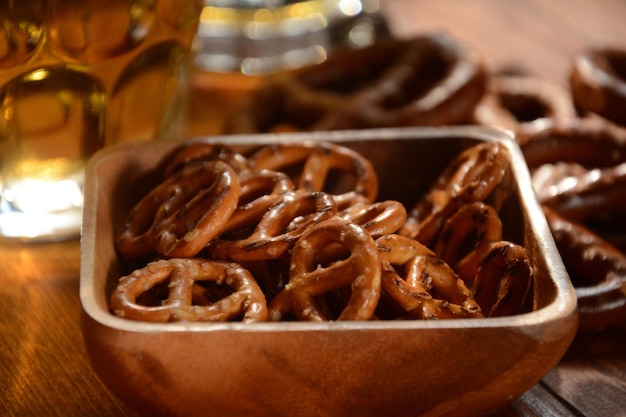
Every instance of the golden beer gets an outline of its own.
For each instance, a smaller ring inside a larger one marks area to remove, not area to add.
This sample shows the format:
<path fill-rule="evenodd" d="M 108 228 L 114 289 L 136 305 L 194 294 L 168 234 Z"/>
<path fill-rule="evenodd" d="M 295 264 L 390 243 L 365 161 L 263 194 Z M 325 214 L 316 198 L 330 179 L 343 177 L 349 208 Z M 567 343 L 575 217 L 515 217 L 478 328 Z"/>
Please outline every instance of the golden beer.
<path fill-rule="evenodd" d="M 85 162 L 95 151 L 107 145 L 121 141 L 178 138 L 183 134 L 191 44 L 195 36 L 201 5 L 200 0 L 35 0 L 31 1 L 1 0 L 0 7 L 0 168 L 0 235 L 5 237 L 54 239 L 76 236 L 79 229 L 82 204 L 82 174 Z"/>

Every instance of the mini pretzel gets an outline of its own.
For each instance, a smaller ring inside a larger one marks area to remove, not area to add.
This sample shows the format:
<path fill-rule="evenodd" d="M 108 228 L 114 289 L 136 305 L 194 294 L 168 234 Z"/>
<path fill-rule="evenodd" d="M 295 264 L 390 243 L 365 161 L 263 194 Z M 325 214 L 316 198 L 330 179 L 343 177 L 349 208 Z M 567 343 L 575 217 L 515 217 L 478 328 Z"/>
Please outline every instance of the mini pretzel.
<path fill-rule="evenodd" d="M 341 108 L 329 114 L 323 119 L 317 122 L 315 129 L 366 128 L 404 126 L 438 126 L 465 123 L 470 120 L 474 108 L 486 91 L 486 72 L 482 57 L 444 32 L 424 34 L 412 39 L 386 41 L 399 44 L 396 48 L 383 42 L 370 48 L 384 48 L 388 54 L 396 54 L 384 59 L 387 66 L 374 81 L 369 83 Z M 364 50 L 358 52 L 372 56 L 372 51 Z M 344 55 L 343 59 L 349 62 L 350 58 Z"/>
<path fill-rule="evenodd" d="M 251 213 L 251 218 L 240 222 L 244 225 L 256 225 L 252 233 L 246 235 L 247 229 L 241 230 L 235 230 L 227 223 L 224 228 L 230 233 L 223 233 L 209 244 L 206 249 L 212 257 L 220 259 L 238 261 L 255 261 L 282 258 L 309 227 L 333 216 L 336 212 L 336 204 L 330 195 L 320 192 L 311 192 L 297 191 L 281 194 L 265 213 Z M 300 216 L 307 218 L 297 228 L 287 230 L 293 220 Z"/>
<path fill-rule="evenodd" d="M 518 314 L 524 306 L 524 302 L 531 287 L 534 272 L 526 251 L 522 246 L 506 241 L 492 242 L 488 252 L 483 258 L 472 284 L 472 292 L 476 301 L 480 306 L 487 317 L 497 317 Z"/>
<path fill-rule="evenodd" d="M 197 161 L 204 160 L 208 161 L 213 160 L 219 160 L 224 162 L 231 166 L 237 173 L 241 172 L 248 168 L 248 163 L 245 157 L 224 144 L 214 144 L 202 142 L 186 144 L 176 149 L 174 155 L 165 168 L 165 177 L 168 177 L 183 167 Z"/>
<path fill-rule="evenodd" d="M 272 318 L 279 318 L 284 314 L 285 306 L 277 307 L 278 302 L 283 303 L 288 300 L 290 307 L 300 320 L 321 321 L 335 319 L 325 314 L 316 301 L 321 295 L 347 286 L 352 290 L 347 304 L 337 315 L 336 320 L 369 320 L 373 316 L 380 294 L 381 267 L 376 246 L 370 234 L 358 225 L 344 221 L 337 216 L 309 228 L 294 245 L 290 270 L 290 279 L 285 287 L 284 294 L 276 297 L 277 301 L 269 304 Z M 349 256 L 320 264 L 317 256 L 328 244 L 340 244 L 348 250 Z"/>
<path fill-rule="evenodd" d="M 477 124 L 502 128 L 517 133 L 524 130 L 531 123 L 540 119 L 568 119 L 576 116 L 576 111 L 568 91 L 558 85 L 536 77 L 517 75 L 496 75 L 489 80 L 488 92 L 476 107 L 474 114 L 474 120 Z"/>
<path fill-rule="evenodd" d="M 502 223 L 497 213 L 493 207 L 482 202 L 474 202 L 463 206 L 443 224 L 442 230 L 434 244 L 433 250 L 445 262 L 452 266 L 455 271 L 463 281 L 471 285 L 480 264 L 490 249 L 493 242 L 502 240 Z"/>
<path fill-rule="evenodd" d="M 374 168 L 368 160 L 358 153 L 346 147 L 329 143 L 307 141 L 303 142 L 273 145 L 265 147 L 249 157 L 250 165 L 258 170 L 263 169 L 285 172 L 294 172 L 292 176 L 298 189 L 311 192 L 322 191 L 333 194 L 338 206 L 343 207 L 350 204 L 355 198 L 362 196 L 366 198 L 368 202 L 374 202 L 378 192 L 378 179 Z M 350 190 L 340 193 L 333 193 L 329 188 L 329 177 L 332 171 L 348 174 L 348 178 L 342 177 Z"/>
<path fill-rule="evenodd" d="M 156 252 L 164 256 L 173 257 L 193 257 L 210 241 L 215 237 L 235 210 L 241 192 L 236 172 L 229 165 L 220 161 L 199 161 L 181 169 L 154 188 L 135 205 L 128 214 L 127 219 L 117 236 L 116 246 L 121 255 L 127 258 L 140 258 Z"/>
<path fill-rule="evenodd" d="M 573 178 L 568 178 L 550 188 L 551 192 L 543 190 L 538 193 L 544 196 L 539 200 L 542 205 L 551 207 L 570 220 L 583 221 L 605 213 L 609 213 L 613 210 L 625 209 L 626 181 L 626 162 L 616 166 L 608 168 L 600 168 L 592 170 Z"/>
<path fill-rule="evenodd" d="M 570 76 L 570 84 L 573 99 L 577 107 L 583 111 L 596 113 L 621 125 L 626 125 L 626 116 L 623 111 L 626 106 L 626 82 L 623 69 L 626 62 L 626 50 L 618 48 L 593 48 L 575 56 Z"/>
<path fill-rule="evenodd" d="M 289 130 L 328 130 L 400 126 L 460 124 L 469 120 L 474 107 L 486 90 L 486 72 L 482 57 L 445 33 L 430 33 L 411 39 L 381 38 L 366 48 L 338 50 L 322 63 L 274 76 L 259 89 L 242 108 L 230 117 L 225 129 L 229 133 L 247 133 L 276 131 L 278 127 L 289 126 Z"/>
<path fill-rule="evenodd" d="M 407 216 L 406 210 L 403 204 L 397 201 L 391 200 L 377 202 L 372 204 L 363 202 L 354 204 L 338 213 L 341 218 L 359 225 L 371 234 L 374 239 L 384 235 L 395 233 L 405 224 Z"/>
<path fill-rule="evenodd" d="M 601 329 L 626 319 L 626 294 L 624 290 L 626 286 L 626 256 L 603 238 L 581 224 L 567 219 L 548 207 L 543 207 L 547 220 L 564 263 L 575 287 L 579 302 L 580 318 L 580 327 L 587 330 L 592 329 Z"/>
<path fill-rule="evenodd" d="M 245 323 L 268 320 L 268 312 L 264 295 L 248 271 L 233 263 L 195 259 L 172 259 L 154 261 L 128 275 L 121 278 L 110 299 L 110 308 L 115 315 L 129 319 L 154 322 L 191 321 L 227 321 L 239 319 Z M 220 286 L 230 287 L 230 294 L 223 298 L 207 305 L 193 304 L 194 284 L 206 281 L 213 282 Z M 137 300 L 143 294 L 161 285 L 167 286 L 167 298 L 158 305 L 142 305 Z"/>
<path fill-rule="evenodd" d="M 386 235 L 376 240 L 383 267 L 382 278 L 382 289 L 413 318 L 431 319 L 444 318 L 463 318 L 482 317 L 481 309 L 474 300 L 471 292 L 449 266 L 428 248 L 415 240 L 401 235 Z"/>
<path fill-rule="evenodd" d="M 239 174 L 239 180 L 241 191 L 237 207 L 228 221 L 221 230 L 221 234 L 223 235 L 233 231 L 255 226 L 257 221 L 285 194 L 294 191 L 294 186 L 290 178 L 285 174 L 280 172 L 263 169 L 261 170 L 248 170 Z"/>
<path fill-rule="evenodd" d="M 445 169 L 424 197 L 413 206 L 408 215 L 407 221 L 399 233 L 415 239 L 428 246 L 432 243 L 444 222 L 465 203 L 476 201 L 484 201 L 502 180 L 507 170 L 508 162 L 503 146 L 496 142 L 484 142 L 466 149 L 458 155 Z"/>
<path fill-rule="evenodd" d="M 548 163 L 563 162 L 574 162 L 587 167 L 606 167 L 615 165 L 626 161 L 626 130 L 612 123 L 595 118 L 587 119 L 573 119 L 554 121 L 547 121 L 528 130 L 517 137 L 528 166 L 531 170 Z"/>

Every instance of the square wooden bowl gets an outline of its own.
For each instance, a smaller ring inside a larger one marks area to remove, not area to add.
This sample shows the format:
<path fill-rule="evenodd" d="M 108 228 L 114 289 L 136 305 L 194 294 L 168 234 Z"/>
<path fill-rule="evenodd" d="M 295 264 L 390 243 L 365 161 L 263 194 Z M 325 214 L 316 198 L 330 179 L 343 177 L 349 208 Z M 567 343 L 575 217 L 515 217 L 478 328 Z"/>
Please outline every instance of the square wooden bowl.
<path fill-rule="evenodd" d="M 125 268 L 115 249 L 114 236 L 127 212 L 159 178 L 161 161 L 178 143 L 160 142 L 122 145 L 104 150 L 91 159 L 86 172 L 84 216 L 82 240 L 80 295 L 84 312 L 84 337 L 93 367 L 111 391 L 138 413 L 148 416 L 329 416 L 472 416 L 492 413 L 539 381 L 562 358 L 577 330 L 576 297 L 542 213 L 534 197 L 528 171 L 517 145 L 501 132 L 475 127 L 419 128 L 222 137 L 193 139 L 224 143 L 242 152 L 264 144 L 311 139 L 336 142 L 357 150 L 373 162 L 380 179 L 380 199 L 397 199 L 408 205 L 424 192 L 445 166 L 460 151 L 482 141 L 501 141 L 508 150 L 510 165 L 501 185 L 496 189 L 489 200 L 499 208 L 506 239 L 523 245 L 529 251 L 535 271 L 532 311 L 515 316 L 498 318 L 416 321 L 236 323 L 145 323 L 118 318 L 109 312 L 108 297 Z"/>

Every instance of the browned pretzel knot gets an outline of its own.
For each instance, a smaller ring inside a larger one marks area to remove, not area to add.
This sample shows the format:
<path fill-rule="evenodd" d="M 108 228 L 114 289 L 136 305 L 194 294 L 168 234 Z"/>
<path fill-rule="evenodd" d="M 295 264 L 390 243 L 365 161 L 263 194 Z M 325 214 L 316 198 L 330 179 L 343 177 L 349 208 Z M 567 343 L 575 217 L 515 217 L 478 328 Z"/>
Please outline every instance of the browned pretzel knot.
<path fill-rule="evenodd" d="M 343 320 L 368 320 L 372 318 L 377 305 L 380 294 L 381 267 L 376 247 L 371 235 L 358 225 L 344 221 L 337 216 L 311 227 L 296 243 L 292 252 L 290 272 L 290 279 L 285 288 L 269 305 L 270 315 L 273 320 L 278 320 L 292 311 L 300 320 L 312 321 Z M 318 301 L 322 295 L 345 287 L 350 288 L 350 294 L 346 305 L 334 306 L 324 309 Z M 328 244 L 339 244 L 346 248 L 350 255 L 337 259 L 325 259 L 322 265 L 317 256 Z M 339 311 L 331 311 L 332 307 Z"/>
<path fill-rule="evenodd" d="M 567 219 L 551 208 L 544 206 L 544 211 L 560 254 L 576 289 L 580 313 L 580 328 L 586 330 L 598 330 L 626 319 L 626 256 L 610 244 L 604 239 L 581 224 Z"/>
<path fill-rule="evenodd" d="M 452 269 L 433 252 L 425 246 L 413 239 L 396 234 L 383 236 L 377 239 L 376 243 L 382 262 L 382 288 L 389 297 L 396 303 L 412 318 L 430 319 L 445 318 L 460 318 L 483 317 L 480 308 L 474 300 L 470 291 Z"/>
<path fill-rule="evenodd" d="M 113 313 L 121 317 L 137 320 L 156 322 L 187 321 L 220 321 L 241 320 L 245 323 L 268 320 L 268 311 L 264 295 L 254 279 L 248 271 L 233 263 L 199 259 L 172 259 L 154 261 L 126 276 L 122 277 L 110 300 L 110 307 Z M 228 287 L 225 297 L 218 300 L 204 300 L 200 303 L 194 303 L 194 286 L 202 282 L 209 282 Z M 157 300 L 157 305 L 142 305 L 138 300 L 144 294 L 160 286 L 166 289 L 167 295 L 164 300 Z"/>
<path fill-rule="evenodd" d="M 178 170 L 185 166 L 198 161 L 204 160 L 208 161 L 213 160 L 219 160 L 226 163 L 238 173 L 248 169 L 248 164 L 247 159 L 242 155 L 236 152 L 228 146 L 223 144 L 215 144 L 203 142 L 193 142 L 182 145 L 175 149 L 172 158 L 168 163 L 164 170 L 166 178 Z"/>
<path fill-rule="evenodd" d="M 314 130 L 425 125 L 447 125 L 468 122 L 474 107 L 485 92 L 486 72 L 482 58 L 452 37 L 444 33 L 428 33 L 412 39 L 381 38 L 368 47 L 338 51 L 322 63 L 283 74 L 273 78 L 255 94 L 227 123 L 226 131 L 230 133 L 272 132 L 276 126 L 290 126 L 290 130 Z"/>
<path fill-rule="evenodd" d="M 551 186 L 548 190 L 537 190 L 538 200 L 544 205 L 552 208 L 570 220 L 583 221 L 599 216 L 605 213 L 626 211 L 626 162 L 616 166 L 608 168 L 600 168 L 588 171 L 572 177 L 565 178 L 560 182 Z"/>
<path fill-rule="evenodd" d="M 626 50 L 618 48 L 592 48 L 577 55 L 574 60 L 570 76 L 570 85 L 575 105 L 581 110 L 598 114 L 621 125 L 626 125 L 626 115 L 624 111 L 626 104 L 626 78 L 624 72 L 626 61 Z"/>
<path fill-rule="evenodd" d="M 378 178 L 373 166 L 367 159 L 357 152 L 346 147 L 330 143 L 308 141 L 304 142 L 276 144 L 264 147 L 249 157 L 250 165 L 256 170 L 265 169 L 290 173 L 298 189 L 311 192 L 322 191 L 332 194 L 337 204 L 341 208 L 350 204 L 358 197 L 365 197 L 368 202 L 374 202 L 378 192 Z M 331 175 L 337 172 L 343 175 L 337 180 L 338 184 L 329 184 Z M 339 192 L 329 188 L 333 185 L 339 186 L 343 185 L 344 189 Z"/>
<path fill-rule="evenodd" d="M 545 121 L 544 123 L 535 125 L 517 137 L 529 169 L 534 169 L 544 164 L 560 162 L 574 162 L 589 168 L 612 166 L 626 161 L 626 129 L 598 118 L 589 118 L 585 119 L 575 118 L 574 119 Z"/>
<path fill-rule="evenodd" d="M 445 222 L 433 248 L 434 252 L 453 268 L 459 277 L 470 286 L 478 270 L 480 263 L 491 249 L 491 243 L 502 240 L 502 223 L 497 213 L 493 207 L 482 202 L 475 202 L 464 205 Z"/>
<path fill-rule="evenodd" d="M 534 273 L 530 260 L 526 251 L 522 246 L 506 241 L 491 242 L 490 249 L 482 259 L 471 287 L 475 299 L 486 316 L 491 317 L 507 316 L 519 313 L 524 306 L 524 302 L 531 287 Z"/>
<path fill-rule="evenodd" d="M 432 243 L 444 222 L 465 203 L 476 201 L 484 201 L 501 181 L 507 171 L 508 163 L 504 147 L 496 142 L 484 142 L 466 149 L 458 155 L 445 169 L 424 197 L 416 203 L 409 212 L 407 221 L 399 233 L 415 239 L 428 246 Z"/>
<path fill-rule="evenodd" d="M 371 234 L 374 239 L 384 235 L 395 233 L 405 224 L 407 216 L 406 210 L 403 204 L 397 201 L 390 200 L 372 203 L 358 202 L 342 210 L 338 214 L 341 218 L 359 225 Z"/>
<path fill-rule="evenodd" d="M 273 202 L 265 213 L 251 213 L 250 219 L 243 220 L 238 219 L 240 227 L 235 229 L 227 223 L 224 227 L 223 232 L 205 248 L 212 257 L 220 259 L 238 261 L 255 261 L 281 258 L 292 248 L 294 244 L 309 227 L 335 215 L 336 211 L 336 205 L 332 197 L 326 193 L 316 192 L 295 191 L 280 194 Z M 289 226 L 298 216 L 307 219 L 294 228 L 289 230 Z"/>
<path fill-rule="evenodd" d="M 155 252 L 168 257 L 193 257 L 210 241 L 218 234 L 235 209 L 240 195 L 240 187 L 237 175 L 229 165 L 220 161 L 199 161 L 181 169 L 155 187 L 132 208 L 116 239 L 116 246 L 121 255 L 127 258 L 138 258 L 151 255 Z"/>
<path fill-rule="evenodd" d="M 239 174 L 239 180 L 241 191 L 237 207 L 228 221 L 220 231 L 222 235 L 229 233 L 235 230 L 240 230 L 256 226 L 255 222 L 263 216 L 271 206 L 277 203 L 282 195 L 294 191 L 295 187 L 289 177 L 285 174 L 280 172 L 263 169 L 261 170 L 248 170 L 244 171 Z"/>
<path fill-rule="evenodd" d="M 474 114 L 474 122 L 483 125 L 502 128 L 516 133 L 521 132 L 531 123 L 539 119 L 568 119 L 576 116 L 576 111 L 569 92 L 558 85 L 537 77 L 517 75 L 494 75 L 489 81 L 488 92 L 476 107 Z"/>

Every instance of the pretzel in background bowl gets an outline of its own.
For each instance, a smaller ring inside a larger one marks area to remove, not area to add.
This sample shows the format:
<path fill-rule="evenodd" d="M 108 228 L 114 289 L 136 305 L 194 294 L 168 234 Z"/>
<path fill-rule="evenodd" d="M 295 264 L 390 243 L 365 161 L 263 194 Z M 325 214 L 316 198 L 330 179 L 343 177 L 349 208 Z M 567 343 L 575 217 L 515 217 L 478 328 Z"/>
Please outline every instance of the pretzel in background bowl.
<path fill-rule="evenodd" d="M 432 32 L 408 39 L 381 38 L 369 46 L 359 49 L 336 50 L 322 63 L 274 75 L 267 80 L 227 119 L 225 133 L 249 133 L 373 128 L 380 127 L 456 125 L 469 122 L 476 104 L 484 94 L 486 87 L 486 70 L 480 55 L 445 32 Z"/>

